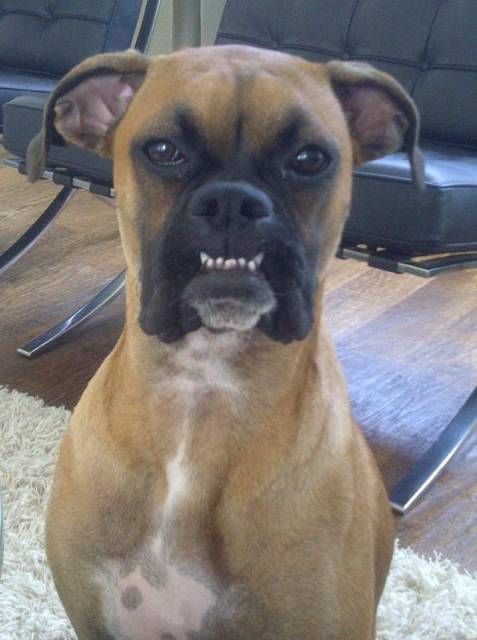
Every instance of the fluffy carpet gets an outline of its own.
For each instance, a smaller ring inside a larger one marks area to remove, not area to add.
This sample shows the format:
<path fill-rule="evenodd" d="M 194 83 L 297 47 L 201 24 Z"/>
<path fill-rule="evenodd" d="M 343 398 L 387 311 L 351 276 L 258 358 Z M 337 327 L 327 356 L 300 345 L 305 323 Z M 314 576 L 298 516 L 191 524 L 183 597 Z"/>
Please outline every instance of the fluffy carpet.
<path fill-rule="evenodd" d="M 55 592 L 46 566 L 42 541 L 45 503 L 54 466 L 58 443 L 70 413 L 64 409 L 47 407 L 40 401 L 26 395 L 0 388 L 0 483 L 3 489 L 5 513 L 5 549 L 3 573 L 0 585 L 0 640 L 69 640 L 74 638 Z M 410 550 L 397 548 L 392 569 L 379 610 L 378 640 L 477 640 L 477 577 L 463 572 L 450 561 L 437 557 L 429 561 L 419 557 Z"/>

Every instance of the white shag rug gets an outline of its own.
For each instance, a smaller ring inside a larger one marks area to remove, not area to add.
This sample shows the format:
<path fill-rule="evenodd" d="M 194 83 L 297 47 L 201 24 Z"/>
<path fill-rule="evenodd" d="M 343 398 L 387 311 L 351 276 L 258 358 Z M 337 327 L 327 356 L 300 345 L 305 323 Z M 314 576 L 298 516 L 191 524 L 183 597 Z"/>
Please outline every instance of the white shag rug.
<path fill-rule="evenodd" d="M 3 572 L 0 582 L 0 640 L 73 640 L 75 637 L 61 607 L 45 562 L 43 542 L 44 511 L 50 482 L 54 468 L 58 444 L 70 414 L 66 409 L 48 407 L 41 401 L 26 395 L 0 387 L 0 483 L 3 492 L 4 508 L 5 547 Z M 461 571 L 454 563 L 436 556 L 433 560 L 425 560 L 408 549 L 396 548 L 392 569 L 378 612 L 378 640 L 477 640 L 477 577 Z"/>

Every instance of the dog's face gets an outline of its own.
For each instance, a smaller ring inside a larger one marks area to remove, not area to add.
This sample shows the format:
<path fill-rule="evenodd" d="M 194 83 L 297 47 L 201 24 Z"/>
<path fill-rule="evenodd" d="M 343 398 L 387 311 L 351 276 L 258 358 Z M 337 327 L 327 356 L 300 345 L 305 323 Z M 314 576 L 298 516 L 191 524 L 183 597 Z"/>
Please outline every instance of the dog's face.
<path fill-rule="evenodd" d="M 367 66 L 348 63 L 313 64 L 290 56 L 244 47 L 218 47 L 184 50 L 172 55 L 148 59 L 133 52 L 93 57 L 68 74 L 53 95 L 46 113 L 44 137 L 33 146 L 31 166 L 39 168 L 38 158 L 56 135 L 114 158 L 122 237 L 130 269 L 136 270 L 141 284 L 139 320 L 143 331 L 170 343 L 203 326 L 213 331 L 257 329 L 281 343 L 305 338 L 312 326 L 315 294 L 326 264 L 335 251 L 349 208 L 352 166 L 405 147 L 416 162 L 417 113 L 410 99 L 393 79 Z"/>

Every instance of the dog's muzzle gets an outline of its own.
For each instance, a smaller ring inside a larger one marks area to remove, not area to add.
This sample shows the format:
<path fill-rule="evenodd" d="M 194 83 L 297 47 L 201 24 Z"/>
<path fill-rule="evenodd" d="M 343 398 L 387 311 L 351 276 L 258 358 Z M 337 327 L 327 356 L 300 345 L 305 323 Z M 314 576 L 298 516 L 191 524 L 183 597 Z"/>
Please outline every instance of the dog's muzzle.
<path fill-rule="evenodd" d="M 278 216 L 271 198 L 266 192 L 245 181 L 216 180 L 202 185 L 190 193 L 171 213 L 170 222 L 162 234 L 153 269 L 152 285 L 143 287 L 143 310 L 141 316 L 141 325 L 146 333 L 154 334 L 166 342 L 171 342 L 203 326 L 215 331 L 244 331 L 257 327 L 273 338 L 284 342 L 303 338 L 311 327 L 310 291 L 302 242 L 286 216 Z"/>
<path fill-rule="evenodd" d="M 261 270 L 265 252 L 258 251 L 257 236 L 266 234 L 265 227 L 274 219 L 273 203 L 266 193 L 245 182 L 232 182 L 218 181 L 201 186 L 189 201 L 188 214 L 201 229 L 201 235 L 205 233 L 226 239 L 223 254 L 204 251 L 200 252 L 201 268 L 199 274 L 189 283 L 184 292 L 184 300 L 195 310 L 206 327 L 216 330 L 234 330 L 243 331 L 253 328 L 262 316 L 275 307 L 275 297 Z"/>

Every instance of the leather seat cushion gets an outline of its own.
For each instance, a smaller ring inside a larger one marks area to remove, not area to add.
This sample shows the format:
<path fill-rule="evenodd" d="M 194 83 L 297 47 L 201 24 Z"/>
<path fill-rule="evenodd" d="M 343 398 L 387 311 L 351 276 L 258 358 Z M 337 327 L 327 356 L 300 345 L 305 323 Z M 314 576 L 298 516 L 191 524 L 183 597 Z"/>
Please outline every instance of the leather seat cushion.
<path fill-rule="evenodd" d="M 423 254 L 477 249 L 477 149 L 423 142 L 421 146 L 425 159 L 425 192 L 419 193 L 411 182 L 409 162 L 405 154 L 399 153 L 368 163 L 356 169 L 351 213 L 345 228 L 343 240 L 367 244 L 372 247 L 379 246 L 406 253 Z"/>
<path fill-rule="evenodd" d="M 35 95 L 45 96 L 52 91 L 58 80 L 57 77 L 45 74 L 41 74 L 12 69 L 0 66 L 0 128 L 2 125 L 2 106 L 20 94 Z"/>
<path fill-rule="evenodd" d="M 43 117 L 43 109 L 49 95 L 41 96 L 24 96 L 18 97 L 4 105 L 4 121 L 3 144 L 8 151 L 17 156 L 25 158 L 28 145 L 31 140 L 41 129 Z M 112 184 L 112 162 L 73 145 L 51 146 L 48 158 L 48 168 L 63 167 L 74 171 L 75 175 L 95 180 L 103 184 Z"/>

